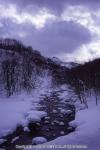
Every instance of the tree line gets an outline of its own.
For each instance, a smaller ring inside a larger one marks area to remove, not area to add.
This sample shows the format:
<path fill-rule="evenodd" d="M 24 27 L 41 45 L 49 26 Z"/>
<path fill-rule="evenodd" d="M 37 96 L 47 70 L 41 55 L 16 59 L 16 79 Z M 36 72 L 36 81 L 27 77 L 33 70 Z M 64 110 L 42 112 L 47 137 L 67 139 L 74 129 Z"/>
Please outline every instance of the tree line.
<path fill-rule="evenodd" d="M 70 85 L 71 85 L 75 92 L 78 96 L 81 101 L 82 102 L 86 102 L 86 97 L 89 96 L 93 95 L 94 93 L 96 100 L 96 105 L 98 101 L 100 96 L 100 59 L 96 59 L 92 61 L 79 66 L 71 69 L 69 72 L 69 77 L 68 81 Z"/>

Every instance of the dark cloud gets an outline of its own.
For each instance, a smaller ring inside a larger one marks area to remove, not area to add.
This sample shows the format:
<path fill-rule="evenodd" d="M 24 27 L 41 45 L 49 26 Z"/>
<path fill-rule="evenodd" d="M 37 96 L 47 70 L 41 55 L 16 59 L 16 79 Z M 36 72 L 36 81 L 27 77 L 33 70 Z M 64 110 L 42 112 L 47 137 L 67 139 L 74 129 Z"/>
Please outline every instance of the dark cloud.
<path fill-rule="evenodd" d="M 27 37 L 28 39 L 23 39 L 25 40 L 25 43 L 29 38 L 29 44 L 33 46 L 33 48 L 41 50 L 44 55 L 50 55 L 52 56 L 58 54 L 71 52 L 78 48 L 84 44 L 85 44 L 91 41 L 91 37 L 90 33 L 86 28 L 79 24 L 75 23 L 71 21 L 71 22 L 64 22 L 58 21 L 60 22 L 54 22 L 45 26 L 46 27 L 38 30 L 36 30 L 34 29 L 32 34 L 32 30 L 30 31 Z"/>
<path fill-rule="evenodd" d="M 27 10 L 28 9 L 28 11 L 32 11 L 34 12 L 34 9 L 36 11 L 41 9 L 44 8 L 49 9 L 47 10 L 53 11 L 51 12 L 58 14 L 56 13 L 62 12 L 62 11 L 64 8 L 66 1 L 67 0 L 51 0 L 53 1 L 49 0 L 16 0 L 18 1 L 12 0 L 3 0 L 5 1 L 0 0 L 0 3 L 9 4 L 14 4 L 19 7 L 17 8 L 22 11 L 25 10 Z M 27 8 L 30 8 L 30 10 L 29 9 Z"/>
<path fill-rule="evenodd" d="M 20 7 L 20 11 L 21 9 L 22 11 L 28 8 L 31 8 L 30 11 L 34 11 L 44 8 L 46 8 L 54 13 L 56 13 L 56 15 L 62 13 L 62 12 L 66 6 L 73 6 L 71 5 L 75 6 L 79 5 L 84 6 L 93 10 L 94 11 L 95 11 L 100 8 L 100 0 L 2 0 L 4 1 L 0 0 L 1 5 L 2 3 L 7 4 L 11 4 L 9 3 L 16 4 L 18 6 L 18 10 Z"/>
<path fill-rule="evenodd" d="M 78 48 L 84 44 L 86 44 L 91 41 L 91 35 L 88 29 L 87 29 L 81 25 L 72 21 L 68 22 L 62 21 L 56 21 L 48 23 L 43 27 L 45 28 L 37 29 L 31 24 L 26 23 L 21 25 L 16 24 L 14 23 L 9 19 L 3 19 L 2 22 L 3 26 L 0 30 L 1 37 L 3 35 L 5 38 L 5 35 L 8 37 L 16 38 L 22 40 L 25 44 L 30 45 L 32 45 L 34 49 L 40 50 L 44 55 L 51 56 L 58 54 L 71 52 Z M 26 34 L 26 36 L 22 38 L 20 35 L 25 32 Z"/>
<path fill-rule="evenodd" d="M 26 11 L 26 10 L 31 12 L 38 13 L 36 12 L 42 9 L 42 8 L 46 8 L 47 9 L 53 13 L 57 14 L 55 15 L 59 15 L 63 12 L 64 8 L 71 6 L 84 6 L 88 8 L 93 11 L 97 11 L 100 7 L 100 0 L 3 0 L 5 1 L 0 0 L 0 4 L 4 4 L 6 5 L 10 4 L 14 4 L 18 7 L 16 8 L 20 10 L 18 11 Z"/>

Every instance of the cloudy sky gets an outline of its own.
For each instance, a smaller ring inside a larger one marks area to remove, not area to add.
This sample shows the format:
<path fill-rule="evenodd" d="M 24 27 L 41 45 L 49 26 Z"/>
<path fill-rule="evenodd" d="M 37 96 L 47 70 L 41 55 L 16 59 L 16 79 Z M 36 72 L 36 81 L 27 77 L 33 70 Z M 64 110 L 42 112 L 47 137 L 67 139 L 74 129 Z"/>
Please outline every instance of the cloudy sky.
<path fill-rule="evenodd" d="M 48 57 L 52 57 L 54 56 L 59 58 L 65 61 L 77 61 L 82 62 L 90 60 L 95 58 L 100 57 L 100 28 L 99 30 L 100 24 L 100 0 L 0 0 L 0 37 L 6 38 L 7 37 L 14 38 L 20 40 L 25 44 L 27 45 L 31 45 L 34 49 L 41 51 L 42 55 L 44 55 Z"/>

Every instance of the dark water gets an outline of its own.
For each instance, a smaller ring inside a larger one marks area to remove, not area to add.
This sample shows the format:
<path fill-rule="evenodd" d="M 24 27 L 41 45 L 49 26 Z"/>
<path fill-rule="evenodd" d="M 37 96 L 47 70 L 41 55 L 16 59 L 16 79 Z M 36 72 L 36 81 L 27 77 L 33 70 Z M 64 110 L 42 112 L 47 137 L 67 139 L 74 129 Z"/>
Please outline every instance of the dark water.
<path fill-rule="evenodd" d="M 17 127 L 16 131 L 15 131 L 11 134 L 7 136 L 1 138 L 6 139 L 6 140 L 7 141 L 0 145 L 0 148 L 5 148 L 5 150 L 16 150 L 16 145 L 31 145 L 32 143 L 32 138 L 36 137 L 40 137 L 40 136 L 44 137 L 49 141 L 54 139 L 60 136 L 69 134 L 69 133 L 74 131 L 76 129 L 74 128 L 69 126 L 68 123 L 73 120 L 75 119 L 75 108 L 74 106 L 69 104 L 67 99 L 66 97 L 66 101 L 63 102 L 59 97 L 60 92 L 63 92 L 62 91 L 58 92 L 52 92 L 49 96 L 45 95 L 41 95 L 41 100 L 39 105 L 38 110 L 45 111 L 47 112 L 47 117 L 43 118 L 42 118 L 41 122 L 37 123 L 30 123 L 29 126 L 30 132 L 25 132 L 21 126 Z M 12 144 L 12 139 L 16 137 L 19 137 L 13 142 Z M 69 113 L 66 113 L 66 110 L 69 110 Z M 34 105 L 33 103 L 33 107 L 34 109 Z"/>

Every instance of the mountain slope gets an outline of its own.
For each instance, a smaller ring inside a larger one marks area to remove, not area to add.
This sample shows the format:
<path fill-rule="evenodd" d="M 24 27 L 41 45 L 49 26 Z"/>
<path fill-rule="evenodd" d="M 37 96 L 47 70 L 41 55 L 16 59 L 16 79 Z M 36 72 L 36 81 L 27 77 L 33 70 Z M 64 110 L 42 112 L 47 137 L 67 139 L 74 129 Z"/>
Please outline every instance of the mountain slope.
<path fill-rule="evenodd" d="M 0 42 L 0 91 L 2 94 L 2 91 L 6 91 L 7 95 L 9 96 L 13 94 L 13 92 L 17 92 L 22 90 L 24 89 L 28 91 L 35 88 L 40 81 L 39 80 L 47 74 L 52 77 L 52 84 L 56 85 L 57 84 L 64 84 L 62 83 L 66 82 L 66 77 L 67 71 L 68 71 L 66 67 L 63 67 L 58 64 L 57 64 L 50 59 L 48 58 L 43 57 L 38 51 L 34 50 L 30 47 L 27 47 L 25 46 L 20 42 L 13 39 L 1 39 Z"/>

